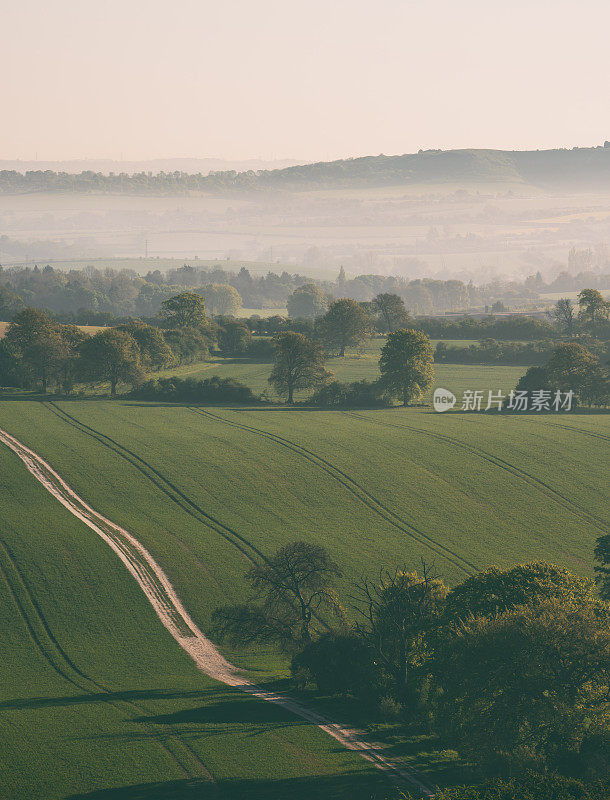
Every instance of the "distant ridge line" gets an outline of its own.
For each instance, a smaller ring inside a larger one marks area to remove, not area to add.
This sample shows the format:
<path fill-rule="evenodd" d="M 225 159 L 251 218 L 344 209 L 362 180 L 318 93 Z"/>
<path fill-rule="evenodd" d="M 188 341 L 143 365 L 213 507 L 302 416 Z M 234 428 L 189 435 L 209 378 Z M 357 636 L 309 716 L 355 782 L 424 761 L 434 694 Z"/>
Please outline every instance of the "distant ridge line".
<path fill-rule="evenodd" d="M 162 171 L 154 174 L 150 171 L 107 175 L 89 170 L 77 174 L 40 170 L 23 173 L 15 170 L 0 170 L 0 193 L 9 194 L 41 192 L 62 193 L 175 194 L 198 192 L 213 194 L 235 191 L 306 190 L 316 189 L 361 188 L 394 185 L 458 183 L 466 185 L 485 182 L 532 185 L 543 187 L 610 187 L 610 141 L 603 145 L 583 148 L 519 151 L 483 149 L 429 150 L 411 154 L 389 156 L 381 155 L 293 165 L 281 168 L 213 171 L 209 174 L 193 173 L 184 170 Z"/>

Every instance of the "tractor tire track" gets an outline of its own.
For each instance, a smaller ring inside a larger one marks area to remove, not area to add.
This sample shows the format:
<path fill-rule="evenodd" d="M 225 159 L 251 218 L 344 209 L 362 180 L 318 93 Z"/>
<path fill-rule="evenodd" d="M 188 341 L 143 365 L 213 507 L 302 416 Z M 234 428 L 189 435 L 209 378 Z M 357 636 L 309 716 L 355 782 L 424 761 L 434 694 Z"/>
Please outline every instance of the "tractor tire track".
<path fill-rule="evenodd" d="M 567 425 L 559 423 L 546 423 L 551 426 L 564 429 L 607 442 L 610 442 L 610 436 L 599 432 L 591 431 L 577 427 L 578 426 Z M 534 421 L 527 417 L 523 417 L 519 420 Z"/>
<path fill-rule="evenodd" d="M 28 632 L 29 637 L 35 647 L 53 671 L 80 691 L 96 699 L 101 695 L 106 695 L 104 702 L 116 709 L 122 716 L 127 715 L 131 720 L 148 711 L 133 701 L 112 699 L 112 690 L 93 679 L 76 666 L 56 638 L 6 543 L 0 540 L 0 574 L 7 586 L 9 593 Z M 149 724 L 144 722 L 144 728 L 187 778 L 206 777 L 213 781 L 212 775 L 199 757 L 181 737 L 164 726 L 162 735 Z M 192 768 L 193 762 L 196 766 L 196 772 Z"/>
<path fill-rule="evenodd" d="M 243 677 L 234 665 L 227 661 L 211 642 L 198 628 L 182 604 L 165 573 L 141 543 L 127 531 L 100 514 L 79 497 L 52 467 L 38 455 L 4 430 L 0 429 L 0 440 L 23 462 L 30 473 L 69 511 L 105 541 L 118 556 L 144 593 L 160 621 L 175 640 L 193 659 L 200 670 L 214 679 L 257 698 L 276 704 L 318 727 L 350 750 L 358 753 L 393 779 L 410 785 L 420 796 L 433 797 L 434 791 L 413 774 L 390 762 L 377 747 L 367 742 L 356 732 L 338 724 L 331 722 L 318 713 L 283 695 L 262 689 Z M 127 541 L 131 547 L 122 546 Z"/>
<path fill-rule="evenodd" d="M 417 528 L 397 514 L 369 492 L 359 483 L 346 473 L 316 453 L 293 441 L 256 427 L 228 420 L 213 413 L 197 407 L 188 407 L 190 411 L 215 421 L 262 437 L 289 450 L 313 464 L 346 489 L 369 509 L 415 541 L 431 550 L 470 576 L 480 570 L 477 566 L 463 557 L 458 553 Z"/>
<path fill-rule="evenodd" d="M 370 418 L 355 412 L 343 412 L 347 415 L 375 424 L 393 428 L 409 430 L 454 446 L 464 450 L 513 475 L 555 502 L 571 513 L 602 531 L 607 532 L 607 525 L 604 520 L 588 511 L 577 504 L 550 485 L 528 472 L 503 459 L 475 446 L 453 437 L 404 424 L 399 424 Z"/>
<path fill-rule="evenodd" d="M 129 463 L 142 474 L 173 502 L 192 517 L 221 536 L 240 551 L 250 563 L 255 564 L 258 560 L 267 561 L 263 553 L 243 536 L 206 512 L 194 501 L 185 494 L 181 490 L 154 467 L 134 452 L 110 437 L 82 422 L 52 402 L 42 404 L 65 423 L 70 425 L 86 435 L 94 439 Z"/>

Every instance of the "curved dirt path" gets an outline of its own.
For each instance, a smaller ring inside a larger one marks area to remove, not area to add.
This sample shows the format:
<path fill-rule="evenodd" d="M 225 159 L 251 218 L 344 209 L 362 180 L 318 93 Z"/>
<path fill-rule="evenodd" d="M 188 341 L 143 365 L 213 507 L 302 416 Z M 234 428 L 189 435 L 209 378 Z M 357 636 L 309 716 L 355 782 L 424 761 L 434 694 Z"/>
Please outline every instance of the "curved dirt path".
<path fill-rule="evenodd" d="M 4 430 L 0 429 L 0 440 L 19 457 L 33 476 L 68 510 L 102 538 L 115 552 L 135 579 L 168 632 L 191 657 L 202 672 L 221 682 L 258 698 L 281 706 L 290 712 L 314 724 L 347 748 L 356 752 L 392 777 L 406 783 L 421 796 L 433 797 L 435 792 L 410 773 L 388 761 L 377 747 L 361 738 L 357 732 L 332 722 L 287 696 L 267 691 L 246 679 L 235 666 L 228 662 L 196 625 L 182 604 L 168 578 L 152 556 L 140 542 L 127 531 L 101 515 L 79 497 L 52 467 L 34 452 Z"/>

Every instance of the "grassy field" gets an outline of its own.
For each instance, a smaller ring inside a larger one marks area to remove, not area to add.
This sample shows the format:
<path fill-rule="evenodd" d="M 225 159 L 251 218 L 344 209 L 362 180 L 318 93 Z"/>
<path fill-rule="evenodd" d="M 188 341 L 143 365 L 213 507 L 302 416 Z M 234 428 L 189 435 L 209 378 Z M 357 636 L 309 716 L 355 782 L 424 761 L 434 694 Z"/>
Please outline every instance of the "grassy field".
<path fill-rule="evenodd" d="M 369 798 L 381 775 L 315 728 L 266 703 L 250 699 L 203 676 L 162 627 L 137 586 L 108 547 L 52 499 L 4 447 L 0 453 L 0 593 L 0 647 L 3 677 L 0 692 L 0 794 L 4 800 L 71 798 L 139 798 L 285 798 L 287 791 L 296 798 L 350 797 Z M 25 407 L 18 414 L 24 421 L 30 416 Z"/>
<path fill-rule="evenodd" d="M 29 444 L 48 460 L 100 511 L 136 533 L 168 572 L 204 630 L 215 604 L 242 596 L 241 576 L 249 562 L 236 544 L 243 537 L 248 555 L 266 553 L 299 536 L 327 544 L 346 571 L 346 581 L 382 562 L 434 560 L 447 581 L 456 582 L 477 568 L 541 556 L 591 574 L 591 545 L 609 516 L 604 492 L 608 415 L 532 416 L 437 415 L 425 409 L 366 412 L 333 412 L 271 408 L 251 410 L 197 409 L 138 403 L 97 401 L 49 403 L 9 401 L 0 404 L 0 425 Z M 185 508 L 168 496 L 173 485 L 198 506 Z M 162 488 L 151 481 L 152 469 L 161 476 Z"/>
<path fill-rule="evenodd" d="M 0 425 L 44 456 L 93 507 L 133 532 L 163 566 L 198 625 L 208 631 L 211 611 L 219 604 L 246 598 L 243 574 L 251 561 L 296 538 L 324 544 L 345 571 L 339 591 L 345 601 L 352 580 L 386 566 L 432 561 L 447 582 L 456 583 L 480 568 L 543 558 L 590 576 L 593 542 L 610 520 L 605 491 L 610 415 L 584 413 L 562 416 L 438 415 L 426 409 L 338 412 L 273 407 L 257 409 L 201 409 L 132 402 L 99 400 L 50 402 L 1 401 Z M 248 798 L 370 797 L 380 776 L 315 729 L 204 678 L 166 633 L 114 553 L 47 494 L 8 450 L 0 452 L 0 522 L 1 644 L 4 668 L 0 700 L 3 800 L 17 798 Z M 287 662 L 269 649 L 238 653 L 224 651 L 260 682 L 286 675 Z M 429 743 L 413 749 L 407 759 L 442 782 L 443 757 Z"/>
<path fill-rule="evenodd" d="M 256 362 L 249 359 L 212 357 L 209 361 L 169 368 L 150 374 L 150 378 L 176 376 L 187 378 L 202 379 L 217 375 L 223 378 L 231 377 L 245 383 L 257 394 L 265 393 L 271 400 L 278 400 L 278 395 L 267 381 L 272 369 L 271 362 Z M 436 364 L 435 369 L 435 383 L 425 399 L 430 398 L 435 387 L 440 386 L 460 394 L 466 389 L 500 389 L 508 394 L 528 368 L 515 366 L 464 365 Z M 326 365 L 336 379 L 341 381 L 374 380 L 380 376 L 378 364 L 381 348 L 385 342 L 385 338 L 376 338 L 367 341 L 358 351 L 348 352 L 345 357 L 327 358 Z M 446 340 L 446 344 L 467 347 L 475 340 Z M 306 400 L 312 391 L 295 392 L 296 400 Z M 439 340 L 431 340 L 434 348 Z"/>
<path fill-rule="evenodd" d="M 528 367 L 511 366 L 435 364 L 435 384 L 425 398 L 429 399 L 435 387 L 441 387 L 449 389 L 457 395 L 468 389 L 479 390 L 484 389 L 503 390 L 506 394 L 515 386 Z M 175 375 L 186 378 L 204 379 L 216 375 L 224 378 L 232 377 L 250 386 L 255 393 L 265 393 L 272 399 L 279 398 L 268 382 L 272 367 L 271 362 L 256 362 L 246 359 L 226 359 L 213 357 L 210 361 L 160 371 L 150 374 L 151 378 Z M 378 354 L 367 353 L 360 355 L 347 355 L 342 358 L 329 358 L 326 363 L 327 368 L 333 372 L 335 378 L 342 381 L 373 380 L 379 377 Z M 295 392 L 296 400 L 304 400 L 310 395 L 311 391 Z"/>

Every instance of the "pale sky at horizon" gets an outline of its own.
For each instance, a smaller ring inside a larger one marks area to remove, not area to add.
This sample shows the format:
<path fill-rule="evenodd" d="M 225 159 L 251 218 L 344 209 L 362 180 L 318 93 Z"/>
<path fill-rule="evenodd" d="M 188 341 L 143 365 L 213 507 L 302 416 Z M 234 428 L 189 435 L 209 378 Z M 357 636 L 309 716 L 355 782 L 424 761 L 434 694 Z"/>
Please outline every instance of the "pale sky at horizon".
<path fill-rule="evenodd" d="M 610 60 L 608 54 L 609 0 L 514 0 L 510 3 L 491 0 L 232 0 L 96 0 L 3 0 L 0 40 L 0 159 L 123 158 L 127 160 L 181 157 L 328 159 L 377 153 L 395 154 L 431 148 L 482 147 L 520 149 L 598 145 L 610 137 Z"/>

